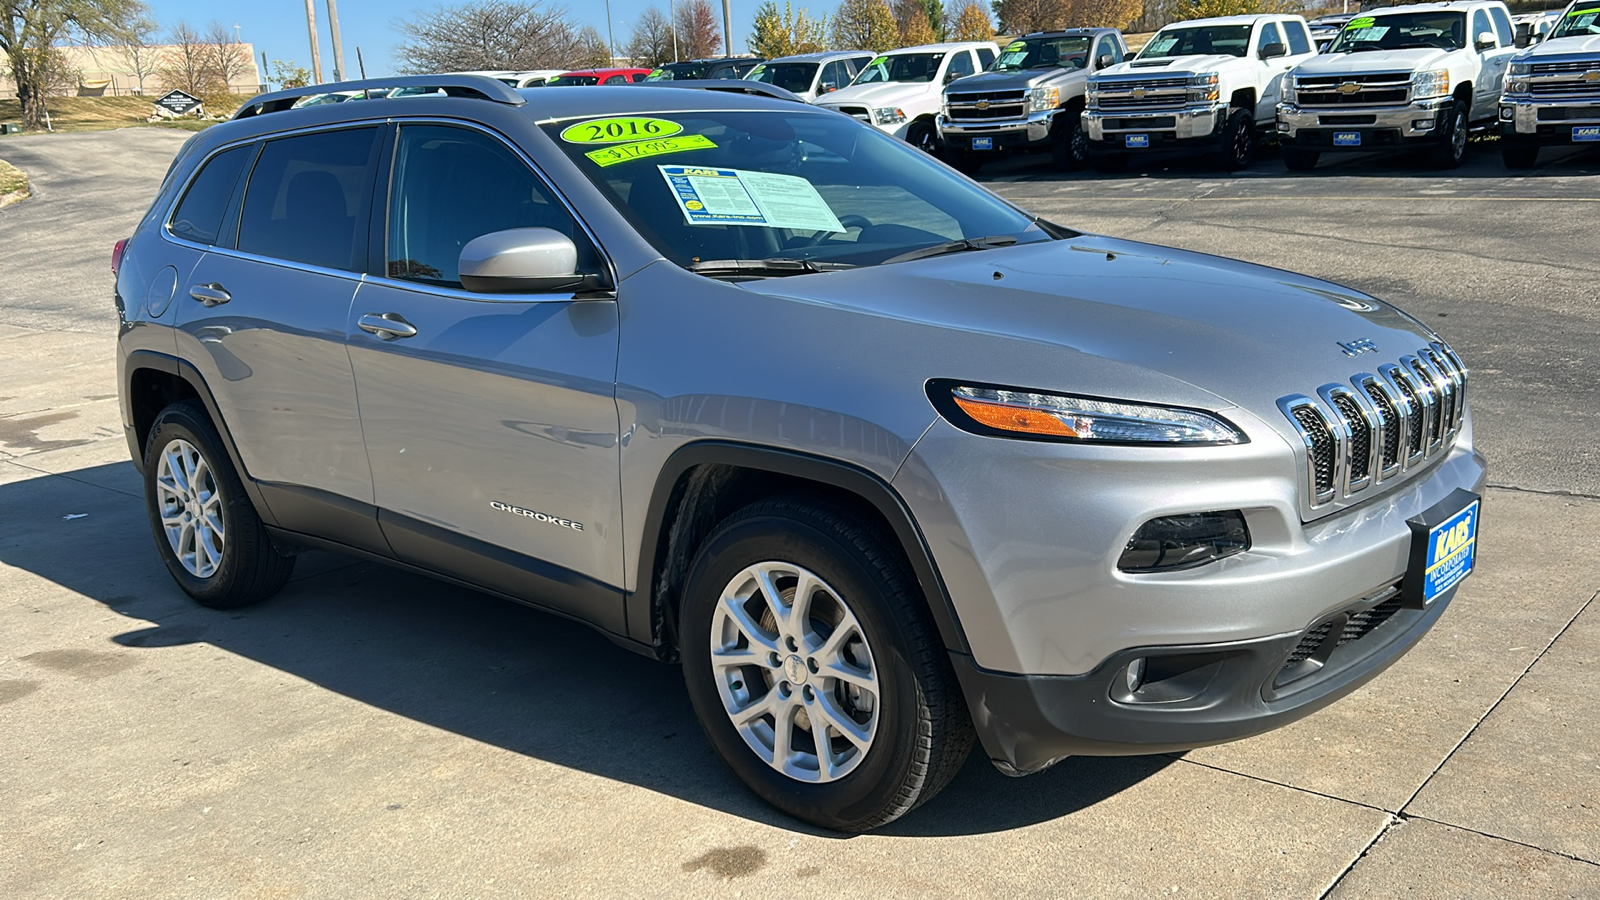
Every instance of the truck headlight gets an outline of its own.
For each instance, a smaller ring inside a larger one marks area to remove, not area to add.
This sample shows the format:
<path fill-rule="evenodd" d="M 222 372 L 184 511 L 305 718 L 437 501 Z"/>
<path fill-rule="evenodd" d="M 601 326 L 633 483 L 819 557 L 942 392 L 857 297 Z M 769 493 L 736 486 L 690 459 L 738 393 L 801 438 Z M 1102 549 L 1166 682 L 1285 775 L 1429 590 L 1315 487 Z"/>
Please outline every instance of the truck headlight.
<path fill-rule="evenodd" d="M 1131 445 L 1210 445 L 1247 443 L 1245 435 L 1220 417 L 1202 411 L 998 387 L 936 381 L 929 384 L 929 397 L 944 416 L 961 429 L 984 435 L 1065 442 Z"/>
<path fill-rule="evenodd" d="M 1437 69 L 1414 73 L 1412 80 L 1412 94 L 1414 99 L 1423 99 L 1450 95 L 1450 78 L 1448 69 Z"/>
<path fill-rule="evenodd" d="M 941 96 L 940 105 L 940 113 L 943 117 L 948 118 L 950 117 L 950 102 L 948 96 Z"/>
<path fill-rule="evenodd" d="M 900 124 L 906 121 L 906 116 L 901 108 L 875 108 L 871 113 L 874 123 L 880 125 Z"/>
<path fill-rule="evenodd" d="M 1042 111 L 1054 109 L 1059 105 L 1059 87 L 1034 87 L 1027 90 L 1030 111 Z"/>
<path fill-rule="evenodd" d="M 1087 108 L 1099 108 L 1099 85 L 1096 79 L 1092 78 L 1086 83 L 1085 98 L 1085 104 Z"/>
<path fill-rule="evenodd" d="M 1215 101 L 1219 99 L 1219 74 L 1214 72 L 1194 74 L 1189 80 L 1189 102 L 1198 102 Z"/>
<path fill-rule="evenodd" d="M 1512 62 L 1509 66 L 1508 73 L 1508 77 L 1513 78 L 1526 77 L 1532 74 L 1532 62 Z"/>

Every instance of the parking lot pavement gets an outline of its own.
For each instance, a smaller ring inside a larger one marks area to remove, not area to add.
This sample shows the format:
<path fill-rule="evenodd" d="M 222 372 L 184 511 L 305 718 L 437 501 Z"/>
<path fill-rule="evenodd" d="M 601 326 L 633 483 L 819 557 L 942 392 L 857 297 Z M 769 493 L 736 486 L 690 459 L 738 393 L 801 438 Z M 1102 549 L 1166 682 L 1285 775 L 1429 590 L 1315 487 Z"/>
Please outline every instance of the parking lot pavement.
<path fill-rule="evenodd" d="M 1029 208 L 1086 228 L 1285 264 L 1369 287 L 1407 286 L 1402 302 L 1440 327 L 1473 366 L 1478 439 L 1489 451 L 1496 484 L 1485 500 L 1479 567 L 1433 632 L 1398 665 L 1352 696 L 1286 730 L 1176 757 L 1070 760 L 1032 779 L 1007 780 L 977 757 L 932 803 L 876 834 L 843 838 L 785 820 L 743 790 L 700 736 L 674 670 L 616 648 L 589 630 L 498 600 L 331 554 L 307 554 L 284 593 L 248 611 L 198 609 L 174 586 L 157 559 L 116 411 L 110 328 L 67 328 L 109 309 L 108 241 L 33 283 L 50 292 L 19 308 L 0 296 L 0 659 L 0 897 L 727 895 L 850 892 L 879 896 L 1600 897 L 1600 763 L 1593 749 L 1600 633 L 1600 572 L 1592 561 L 1600 500 L 1579 488 L 1594 388 L 1568 372 L 1591 351 L 1597 313 L 1577 292 L 1595 270 L 1553 218 L 1571 201 L 1600 191 L 1557 161 L 1529 181 L 1563 202 L 1489 204 L 1473 195 L 1533 190 L 1527 183 L 1401 170 L 1386 179 L 1318 173 L 1304 197 L 1272 200 L 1273 175 L 1221 179 L 1194 172 L 1058 179 L 1024 163 L 997 168 L 994 185 Z M 81 224 L 54 216 L 15 220 L 33 200 L 0 213 L 0 247 L 20 237 L 47 245 Z M 153 162 L 104 190 L 136 218 L 165 165 Z M 38 141 L 29 169 L 51 184 L 53 159 L 73 159 L 80 135 Z M 1552 361 L 1509 351 L 1512 344 L 1553 353 Z M 132 222 L 110 219 L 93 227 L 124 234 Z"/>

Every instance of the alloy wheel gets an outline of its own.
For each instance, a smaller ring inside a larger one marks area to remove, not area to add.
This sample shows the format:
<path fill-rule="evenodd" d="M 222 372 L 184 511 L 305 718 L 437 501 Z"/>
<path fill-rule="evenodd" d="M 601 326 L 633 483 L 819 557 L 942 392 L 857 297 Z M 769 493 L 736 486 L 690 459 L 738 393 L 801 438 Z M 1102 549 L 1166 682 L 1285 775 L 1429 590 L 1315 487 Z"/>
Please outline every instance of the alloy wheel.
<path fill-rule="evenodd" d="M 161 524 L 170 546 L 179 563 L 191 574 L 199 578 L 208 578 L 215 574 L 222 561 L 225 547 L 225 530 L 222 511 L 222 496 L 211 468 L 199 450 L 187 440 L 173 439 L 163 448 L 158 458 L 155 482 Z"/>

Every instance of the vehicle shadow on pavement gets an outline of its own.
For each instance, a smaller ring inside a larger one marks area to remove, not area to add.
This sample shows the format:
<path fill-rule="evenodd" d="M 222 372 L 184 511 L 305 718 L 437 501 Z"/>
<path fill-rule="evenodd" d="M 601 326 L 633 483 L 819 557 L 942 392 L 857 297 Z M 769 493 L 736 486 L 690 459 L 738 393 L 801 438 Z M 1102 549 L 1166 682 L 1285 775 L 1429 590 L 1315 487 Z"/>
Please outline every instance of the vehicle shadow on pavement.
<path fill-rule="evenodd" d="M 141 498 L 93 486 L 133 482 L 131 462 L 0 485 L 0 561 L 53 582 L 141 623 L 111 639 L 141 652 L 202 642 L 382 710 L 530 757 L 634 785 L 775 827 L 823 836 L 844 837 L 800 824 L 771 809 L 741 786 L 703 738 L 685 694 L 678 670 L 620 648 L 585 626 L 506 601 L 373 563 L 326 553 L 307 553 L 299 559 L 295 578 L 278 596 L 244 610 L 218 611 L 197 607 L 172 584 L 152 545 Z M 885 832 L 905 836 L 944 836 L 1002 831 L 1067 816 L 1140 782 L 1173 761 L 1170 757 L 1068 760 L 1050 771 L 1024 780 L 1002 777 L 977 750 L 947 791 Z"/>

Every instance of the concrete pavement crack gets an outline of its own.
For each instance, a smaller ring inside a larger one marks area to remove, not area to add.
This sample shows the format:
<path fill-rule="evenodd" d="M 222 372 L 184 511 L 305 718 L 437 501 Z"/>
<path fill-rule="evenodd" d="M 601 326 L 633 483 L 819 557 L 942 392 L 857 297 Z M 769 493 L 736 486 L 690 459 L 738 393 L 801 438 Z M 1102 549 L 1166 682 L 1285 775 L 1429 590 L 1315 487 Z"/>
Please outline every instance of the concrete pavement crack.
<path fill-rule="evenodd" d="M 1512 844 L 1543 853 L 1554 855 L 1592 867 L 1600 868 L 1599 863 L 1558 850 L 1544 847 L 1507 837 L 1419 815 L 1404 814 L 1400 816 L 1402 821 L 1416 821 L 1425 822 L 1447 828 L 1471 833 L 1493 840 Z"/>
<path fill-rule="evenodd" d="M 1349 874 L 1390 832 L 1395 826 L 1401 822 L 1401 818 L 1390 812 L 1383 828 L 1362 849 L 1328 886 L 1319 896 L 1319 899 L 1328 897 Z"/>
<path fill-rule="evenodd" d="M 1489 483 L 1484 486 L 1489 489 L 1501 490 L 1547 496 L 1563 497 L 1586 500 L 1600 500 L 1600 496 L 1585 493 L 1529 488 L 1513 485 Z"/>

